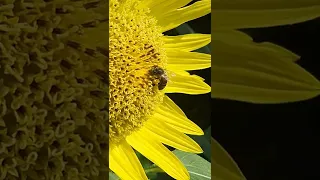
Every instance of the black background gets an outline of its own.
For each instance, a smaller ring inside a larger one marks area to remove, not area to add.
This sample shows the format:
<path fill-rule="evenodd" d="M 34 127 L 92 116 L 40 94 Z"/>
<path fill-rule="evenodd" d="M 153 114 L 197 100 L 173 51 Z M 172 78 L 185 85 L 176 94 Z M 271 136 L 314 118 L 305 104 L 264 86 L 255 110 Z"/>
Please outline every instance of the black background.
<path fill-rule="evenodd" d="M 211 118 L 212 128 L 212 135 L 229 153 L 233 157 L 248 180 L 279 180 L 296 179 L 311 180 L 320 178 L 318 171 L 320 157 L 318 144 L 319 142 L 319 118 L 318 113 L 320 105 L 320 96 L 313 99 L 289 104 L 261 105 L 225 100 L 211 99 L 212 109 L 212 114 Z M 267 41 L 272 42 L 282 46 L 298 54 L 301 58 L 298 63 L 320 80 L 320 47 L 319 45 L 320 19 L 310 21 L 298 24 L 278 27 L 243 30 L 253 37 L 256 42 Z"/>

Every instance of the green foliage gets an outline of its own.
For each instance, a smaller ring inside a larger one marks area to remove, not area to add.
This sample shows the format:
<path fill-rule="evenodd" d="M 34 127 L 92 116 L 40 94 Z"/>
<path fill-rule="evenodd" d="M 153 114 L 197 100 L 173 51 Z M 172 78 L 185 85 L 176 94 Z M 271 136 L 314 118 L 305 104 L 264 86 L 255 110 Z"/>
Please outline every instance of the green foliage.
<path fill-rule="evenodd" d="M 155 179 L 157 178 L 157 174 L 158 172 L 162 172 L 162 170 L 160 169 L 149 160 L 143 156 L 143 155 L 136 151 L 137 156 L 143 167 L 145 171 L 148 178 L 151 179 Z"/>
<path fill-rule="evenodd" d="M 199 155 L 208 161 L 211 162 L 211 126 L 209 126 L 205 131 L 205 135 L 203 136 L 189 136 L 193 139 L 200 145 L 203 150 L 203 154 L 201 154 Z"/>
<path fill-rule="evenodd" d="M 211 179 L 211 166 L 210 162 L 209 162 L 198 155 L 197 154 L 189 153 L 178 150 L 174 150 L 173 153 L 180 159 L 187 169 L 190 175 L 190 179 L 193 180 L 207 180 Z"/>
<path fill-rule="evenodd" d="M 120 180 L 120 178 L 112 172 L 109 172 L 109 180 Z"/>

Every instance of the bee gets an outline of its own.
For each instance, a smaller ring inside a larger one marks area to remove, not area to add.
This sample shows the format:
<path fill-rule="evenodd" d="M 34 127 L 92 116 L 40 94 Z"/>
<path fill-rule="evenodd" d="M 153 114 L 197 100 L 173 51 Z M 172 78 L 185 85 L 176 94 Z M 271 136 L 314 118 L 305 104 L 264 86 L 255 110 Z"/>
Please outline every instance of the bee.
<path fill-rule="evenodd" d="M 158 88 L 159 90 L 163 90 L 166 86 L 168 82 L 168 76 L 165 71 L 165 70 L 158 66 L 154 66 L 149 70 L 149 74 L 152 76 L 157 77 L 155 78 L 159 79 Z"/>

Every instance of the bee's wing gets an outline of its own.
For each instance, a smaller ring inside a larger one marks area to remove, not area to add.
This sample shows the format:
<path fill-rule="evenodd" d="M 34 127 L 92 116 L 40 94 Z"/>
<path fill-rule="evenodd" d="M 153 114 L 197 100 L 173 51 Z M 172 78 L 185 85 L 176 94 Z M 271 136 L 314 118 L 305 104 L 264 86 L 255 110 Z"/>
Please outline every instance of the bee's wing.
<path fill-rule="evenodd" d="M 171 81 L 172 78 L 176 76 L 176 74 L 174 72 L 170 71 L 168 71 L 167 69 L 166 74 L 168 78 L 168 81 Z"/>

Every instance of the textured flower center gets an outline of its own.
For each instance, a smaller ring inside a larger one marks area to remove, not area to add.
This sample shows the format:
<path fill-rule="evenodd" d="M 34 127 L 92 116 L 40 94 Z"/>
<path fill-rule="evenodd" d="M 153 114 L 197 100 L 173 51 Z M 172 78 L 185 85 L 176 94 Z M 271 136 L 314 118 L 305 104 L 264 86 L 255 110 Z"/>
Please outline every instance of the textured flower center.
<path fill-rule="evenodd" d="M 108 141 L 107 122 L 108 116 L 107 107 L 108 103 L 107 66 L 107 36 L 105 32 L 108 27 L 107 6 L 107 0 L 80 1 L 70 0 L 0 0 L 0 180 L 28 179 L 47 180 L 52 179 L 85 180 L 106 179 L 108 164 Z"/>
<path fill-rule="evenodd" d="M 162 100 L 164 94 L 158 90 L 159 77 L 151 76 L 150 71 L 154 66 L 165 67 L 166 63 L 166 56 L 163 48 L 162 34 L 156 24 L 156 20 L 152 17 L 148 15 L 148 10 L 142 8 L 137 5 L 137 1 L 121 1 L 121 6 L 119 6 L 119 1 L 111 0 L 110 5 L 110 18 L 109 60 L 110 102 L 109 111 L 109 132 L 111 144 L 118 143 L 133 132 L 139 129 L 143 124 L 152 114 L 155 108 Z"/>

